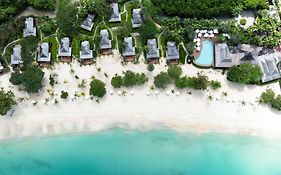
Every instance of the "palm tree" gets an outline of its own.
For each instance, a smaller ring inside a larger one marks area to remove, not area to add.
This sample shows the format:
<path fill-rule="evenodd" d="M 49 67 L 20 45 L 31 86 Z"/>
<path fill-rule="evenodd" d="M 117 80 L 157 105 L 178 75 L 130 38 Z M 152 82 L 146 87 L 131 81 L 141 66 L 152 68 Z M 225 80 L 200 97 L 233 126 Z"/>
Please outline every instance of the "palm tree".
<path fill-rule="evenodd" d="M 226 96 L 224 97 L 228 96 L 228 93 L 227 92 L 223 92 L 223 96 Z"/>
<path fill-rule="evenodd" d="M 213 96 L 212 95 L 208 95 L 208 100 L 211 101 L 213 100 Z"/>

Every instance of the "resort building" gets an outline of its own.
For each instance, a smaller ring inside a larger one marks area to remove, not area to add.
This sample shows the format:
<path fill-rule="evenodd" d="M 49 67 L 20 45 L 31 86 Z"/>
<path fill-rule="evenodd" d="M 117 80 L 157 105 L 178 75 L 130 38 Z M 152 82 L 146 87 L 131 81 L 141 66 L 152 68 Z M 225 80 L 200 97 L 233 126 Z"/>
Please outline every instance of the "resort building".
<path fill-rule="evenodd" d="M 67 37 L 63 38 L 62 38 L 60 43 L 58 52 L 58 56 L 60 60 L 60 61 L 67 62 L 71 61 L 72 52 L 72 48 L 70 46 L 70 39 Z"/>
<path fill-rule="evenodd" d="M 167 53 L 166 51 L 167 59 L 167 64 L 177 64 L 179 61 L 179 52 L 176 45 L 176 42 L 170 41 L 168 41 L 167 44 Z"/>
<path fill-rule="evenodd" d="M 264 83 L 278 79 L 280 79 L 280 73 L 277 67 L 276 61 L 275 58 L 275 54 L 273 53 L 269 54 L 262 55 L 256 58 L 259 65 L 263 73 L 262 82 Z"/>
<path fill-rule="evenodd" d="M 128 37 L 124 38 L 124 49 L 123 54 L 124 60 L 125 62 L 134 61 L 135 59 L 135 48 L 133 44 L 133 38 L 131 37 Z"/>
<path fill-rule="evenodd" d="M 112 53 L 112 43 L 110 39 L 109 40 L 109 35 L 108 30 L 104 29 L 100 31 L 101 40 L 100 43 L 101 53 L 104 54 L 108 54 Z"/>
<path fill-rule="evenodd" d="M 264 52 L 268 52 L 263 50 L 265 49 L 263 48 L 245 44 L 236 46 L 229 46 L 225 43 L 218 43 L 216 44 L 215 45 L 215 56 L 214 67 L 217 68 L 228 68 L 235 65 L 239 65 L 245 63 L 257 64 L 257 62 L 256 57 L 260 56 Z"/>
<path fill-rule="evenodd" d="M 132 18 L 132 24 L 133 28 L 137 28 L 141 26 L 142 24 L 141 9 L 140 8 L 138 9 L 133 9 L 132 15 L 133 13 Z"/>
<path fill-rule="evenodd" d="M 216 44 L 215 45 L 215 58 L 214 67 L 219 68 L 228 68 L 232 66 L 233 64 L 232 60 L 230 56 L 230 53 L 228 45 L 225 43 L 218 43 Z"/>
<path fill-rule="evenodd" d="M 148 47 L 147 59 L 148 63 L 159 63 L 159 48 L 158 50 L 156 39 L 149 39 L 147 43 Z"/>
<path fill-rule="evenodd" d="M 89 41 L 83 41 L 81 44 L 80 59 L 81 63 L 86 64 L 92 63 L 93 61 L 93 52 L 90 48 L 90 44 Z"/>
<path fill-rule="evenodd" d="M 95 17 L 96 16 L 92 14 L 88 14 L 88 15 L 84 21 L 82 21 L 81 26 L 80 24 L 81 28 L 82 28 L 89 31 L 93 31 L 92 30 L 94 24 L 93 21 Z"/>
<path fill-rule="evenodd" d="M 119 10 L 118 3 L 112 3 L 111 6 L 112 9 L 112 13 L 110 17 L 109 22 L 120 22 L 121 20 L 121 16 L 119 12 Z"/>
<path fill-rule="evenodd" d="M 51 53 L 49 51 L 49 43 L 47 42 L 43 42 L 40 46 L 40 48 L 38 58 L 38 62 L 41 64 L 49 64 L 51 61 Z"/>
<path fill-rule="evenodd" d="M 36 36 L 36 28 L 34 24 L 34 19 L 30 17 L 28 17 L 27 19 L 26 17 L 25 23 L 25 27 L 23 31 L 23 33 L 24 37 L 31 36 Z"/>
<path fill-rule="evenodd" d="M 18 45 L 16 45 L 13 49 L 13 54 L 11 56 L 11 63 L 9 63 L 13 66 L 19 65 L 21 62 L 21 50 L 22 46 Z"/>

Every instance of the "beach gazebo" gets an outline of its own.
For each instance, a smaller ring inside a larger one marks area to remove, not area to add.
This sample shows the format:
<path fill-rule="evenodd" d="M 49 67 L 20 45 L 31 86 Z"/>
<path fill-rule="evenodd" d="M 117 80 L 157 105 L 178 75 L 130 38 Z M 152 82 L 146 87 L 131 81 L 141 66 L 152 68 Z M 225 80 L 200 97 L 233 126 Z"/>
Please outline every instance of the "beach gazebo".
<path fill-rule="evenodd" d="M 196 50 L 199 51 L 200 51 L 201 48 L 200 47 L 196 47 Z"/>
<path fill-rule="evenodd" d="M 198 33 L 198 36 L 199 38 L 202 37 L 202 33 Z"/>
<path fill-rule="evenodd" d="M 218 29 L 214 29 L 213 32 L 214 34 L 218 34 L 218 32 L 219 34 Z"/>
<path fill-rule="evenodd" d="M 207 33 L 205 33 L 204 36 L 206 38 L 208 38 L 210 35 Z"/>

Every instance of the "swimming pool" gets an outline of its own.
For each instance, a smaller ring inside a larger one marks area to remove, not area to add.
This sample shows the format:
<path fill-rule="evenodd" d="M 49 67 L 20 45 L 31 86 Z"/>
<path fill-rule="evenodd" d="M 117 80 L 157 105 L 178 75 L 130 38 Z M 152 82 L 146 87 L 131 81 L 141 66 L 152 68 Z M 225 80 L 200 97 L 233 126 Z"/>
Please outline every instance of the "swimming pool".
<path fill-rule="evenodd" d="M 200 66 L 204 66 L 208 67 L 212 65 L 213 64 L 214 56 L 214 45 L 212 41 L 210 40 L 203 40 L 203 42 L 200 54 L 198 58 L 194 60 L 195 64 L 196 64 Z"/>

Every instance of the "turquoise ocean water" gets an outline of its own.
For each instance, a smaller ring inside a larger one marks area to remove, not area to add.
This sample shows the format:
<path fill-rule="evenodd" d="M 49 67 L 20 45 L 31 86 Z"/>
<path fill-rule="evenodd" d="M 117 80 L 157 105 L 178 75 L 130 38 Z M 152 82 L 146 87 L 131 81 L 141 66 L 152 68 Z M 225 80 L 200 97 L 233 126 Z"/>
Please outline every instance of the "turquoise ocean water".
<path fill-rule="evenodd" d="M 0 143 L 0 175 L 281 175 L 281 141 L 275 141 L 251 137 L 232 135 L 206 134 L 208 135 L 181 134 L 168 130 L 136 131 L 128 131 L 116 129 L 102 132 L 90 135 L 81 135 L 46 138 L 39 138 L 27 140 L 4 142 Z"/>

